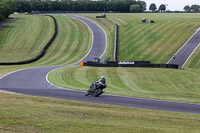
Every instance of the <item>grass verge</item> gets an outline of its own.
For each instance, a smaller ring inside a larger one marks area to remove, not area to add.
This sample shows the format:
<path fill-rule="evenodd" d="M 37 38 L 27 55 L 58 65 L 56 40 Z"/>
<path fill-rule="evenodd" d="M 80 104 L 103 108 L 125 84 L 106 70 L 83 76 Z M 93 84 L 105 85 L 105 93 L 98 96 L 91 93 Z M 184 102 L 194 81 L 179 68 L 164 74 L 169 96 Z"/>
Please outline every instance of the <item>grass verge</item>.
<path fill-rule="evenodd" d="M 196 50 L 185 65 L 184 67 L 187 68 L 191 68 L 200 69 L 200 61 L 199 56 L 200 58 L 200 48 L 199 46 Z"/>
<path fill-rule="evenodd" d="M 200 131 L 200 116 L 195 114 L 177 113 L 170 112 L 156 111 L 141 109 L 136 109 L 123 107 L 94 104 L 79 102 L 65 100 L 61 100 L 50 98 L 45 98 L 29 96 L 25 96 L 13 94 L 8 94 L 0 93 L 0 132 L 13 132 L 17 133 L 36 132 L 44 132 L 53 133 L 57 132 L 64 133 L 77 133 L 86 132 L 88 133 L 99 132 L 122 133 L 120 132 L 149 133 L 167 133 L 171 132 L 176 133 L 188 132 L 192 133 L 196 133 Z"/>
<path fill-rule="evenodd" d="M 144 98 L 164 100 L 170 101 L 174 101 L 194 103 L 200 103 L 200 72 L 199 70 L 185 69 L 173 70 L 175 69 L 166 69 L 144 68 L 105 68 L 85 67 L 80 67 L 77 66 L 75 67 L 60 68 L 50 73 L 48 78 L 50 82 L 58 86 L 75 90 L 87 91 L 91 83 L 97 79 L 102 75 L 104 75 L 106 79 L 108 85 L 106 91 L 107 94 L 111 94 L 125 96 Z"/>

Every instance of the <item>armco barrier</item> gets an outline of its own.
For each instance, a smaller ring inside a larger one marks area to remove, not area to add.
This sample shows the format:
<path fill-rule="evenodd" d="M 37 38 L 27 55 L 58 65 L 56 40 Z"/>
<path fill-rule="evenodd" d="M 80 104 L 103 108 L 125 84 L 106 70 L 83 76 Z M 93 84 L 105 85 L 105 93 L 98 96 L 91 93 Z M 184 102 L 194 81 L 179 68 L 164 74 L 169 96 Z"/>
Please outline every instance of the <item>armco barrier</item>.
<path fill-rule="evenodd" d="M 115 43 L 114 46 L 115 44 L 114 48 L 115 46 L 114 51 L 114 61 L 118 61 L 118 24 L 116 22 L 115 27 Z"/>
<path fill-rule="evenodd" d="M 139 67 L 154 68 L 167 68 L 178 69 L 179 67 L 178 65 L 172 64 L 150 64 L 150 61 L 138 61 L 133 64 L 119 64 L 119 62 L 112 61 L 108 61 L 106 64 L 96 63 L 98 62 L 87 61 L 89 62 L 84 62 L 83 65 L 84 66 L 100 67 Z"/>
<path fill-rule="evenodd" d="M 35 57 L 31 59 L 17 62 L 4 62 L 0 63 L 0 65 L 20 65 L 32 63 L 40 59 L 45 55 L 46 51 L 50 46 L 55 39 L 57 35 L 58 31 L 58 27 L 56 19 L 52 16 L 50 15 L 45 15 L 50 17 L 54 20 L 55 30 L 53 36 L 51 38 L 48 43 L 47 43 L 43 49 L 40 53 L 41 54 L 39 54 Z"/>

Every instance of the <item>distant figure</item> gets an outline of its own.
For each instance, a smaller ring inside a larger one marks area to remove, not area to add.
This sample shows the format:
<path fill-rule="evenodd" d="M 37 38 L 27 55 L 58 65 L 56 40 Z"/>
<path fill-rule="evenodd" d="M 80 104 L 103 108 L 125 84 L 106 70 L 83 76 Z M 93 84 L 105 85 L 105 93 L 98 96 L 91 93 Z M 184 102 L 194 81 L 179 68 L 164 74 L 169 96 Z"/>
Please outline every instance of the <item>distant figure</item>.
<path fill-rule="evenodd" d="M 153 20 L 151 20 L 151 23 L 155 23 L 155 21 Z"/>
<path fill-rule="evenodd" d="M 198 38 L 198 35 L 196 35 L 195 38 Z"/>
<path fill-rule="evenodd" d="M 142 23 L 146 23 L 146 19 L 144 17 L 142 20 Z"/>

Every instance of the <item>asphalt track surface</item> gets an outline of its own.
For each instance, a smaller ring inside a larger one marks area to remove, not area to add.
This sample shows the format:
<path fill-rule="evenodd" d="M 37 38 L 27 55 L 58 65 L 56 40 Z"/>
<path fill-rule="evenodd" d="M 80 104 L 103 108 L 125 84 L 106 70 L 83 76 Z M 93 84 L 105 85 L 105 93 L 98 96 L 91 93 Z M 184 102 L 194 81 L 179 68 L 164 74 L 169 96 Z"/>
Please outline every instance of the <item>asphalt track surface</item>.
<path fill-rule="evenodd" d="M 64 67 L 68 66 L 49 66 L 47 67 L 31 68 L 14 72 L 5 76 L 0 78 L 0 90 L 5 91 L 28 95 L 36 96 L 49 97 L 61 99 L 65 99 L 85 102 L 114 105 L 128 107 L 149 109 L 167 111 L 180 112 L 189 113 L 200 114 L 200 104 L 181 103 L 155 100 L 136 98 L 125 97 L 109 95 L 104 94 L 99 97 L 95 97 L 89 96 L 88 97 L 84 96 L 85 92 L 69 90 L 53 86 L 47 81 L 46 77 L 49 72 L 57 68 Z M 93 33 L 93 42 L 92 47 L 87 55 L 81 61 L 93 60 L 94 57 L 98 57 L 102 56 L 106 48 L 106 36 L 103 30 L 94 22 L 85 18 L 80 17 L 70 16 L 80 20 L 86 24 L 87 24 Z M 73 65 L 76 65 L 80 62 L 78 62 Z"/>
<path fill-rule="evenodd" d="M 178 67 L 183 67 L 188 60 L 198 47 L 199 47 L 200 43 L 200 29 L 198 29 L 196 33 L 195 31 L 195 34 L 183 45 L 177 52 L 167 63 L 168 64 L 176 64 L 180 66 Z"/>

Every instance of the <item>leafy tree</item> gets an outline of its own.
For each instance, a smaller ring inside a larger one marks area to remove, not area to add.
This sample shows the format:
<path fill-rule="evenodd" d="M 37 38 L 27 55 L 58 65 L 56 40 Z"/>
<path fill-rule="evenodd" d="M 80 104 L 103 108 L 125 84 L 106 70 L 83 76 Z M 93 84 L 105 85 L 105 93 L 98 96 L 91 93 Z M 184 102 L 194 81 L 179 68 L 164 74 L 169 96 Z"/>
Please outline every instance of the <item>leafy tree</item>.
<path fill-rule="evenodd" d="M 9 17 L 10 14 L 14 12 L 15 8 L 15 4 L 10 0 L 1 0 L 0 3 L 0 21 L 1 21 Z"/>
<path fill-rule="evenodd" d="M 139 6 L 140 4 L 141 12 L 144 12 L 146 9 L 146 2 L 142 1 L 138 1 Z"/>
<path fill-rule="evenodd" d="M 155 12 L 157 8 L 155 4 L 156 3 L 152 3 L 149 8 L 149 10 L 152 10 L 150 11 Z"/>
<path fill-rule="evenodd" d="M 0 2 L 0 20 L 1 22 L 4 18 L 5 20 L 4 13 L 5 9 L 3 4 L 4 3 Z"/>
<path fill-rule="evenodd" d="M 19 0 L 17 1 L 15 1 L 16 9 L 17 12 L 30 12 L 31 11 L 33 7 L 33 3 L 32 2 L 24 1 L 20 0 L 22 1 Z"/>
<path fill-rule="evenodd" d="M 166 8 L 165 4 L 161 4 L 159 8 L 159 11 L 162 12 L 160 13 L 165 12 Z"/>
<path fill-rule="evenodd" d="M 186 10 L 187 12 L 191 10 L 189 5 L 186 5 L 184 8 L 185 12 Z"/>
<path fill-rule="evenodd" d="M 198 11 L 199 11 L 200 6 L 198 5 L 192 5 L 190 9 L 193 11 L 197 12 Z"/>
<path fill-rule="evenodd" d="M 130 12 L 141 12 L 141 8 L 139 4 L 134 4 L 130 6 Z"/>

